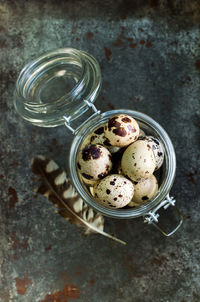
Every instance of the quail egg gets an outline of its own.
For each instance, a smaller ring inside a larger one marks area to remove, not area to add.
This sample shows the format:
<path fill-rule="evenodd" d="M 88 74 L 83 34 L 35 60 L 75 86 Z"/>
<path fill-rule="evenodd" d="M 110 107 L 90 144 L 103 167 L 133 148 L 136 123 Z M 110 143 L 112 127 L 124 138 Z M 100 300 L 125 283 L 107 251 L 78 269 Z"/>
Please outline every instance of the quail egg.
<path fill-rule="evenodd" d="M 155 170 L 157 170 L 162 166 L 164 159 L 164 149 L 163 145 L 158 139 L 153 137 L 154 136 L 147 136 L 143 137 L 139 137 L 139 140 L 143 140 L 148 142 L 151 147 L 153 151 L 156 163 L 156 167 Z"/>
<path fill-rule="evenodd" d="M 136 207 L 140 206 L 138 203 L 134 202 L 131 200 L 128 205 L 130 207 Z"/>
<path fill-rule="evenodd" d="M 106 207 L 111 208 L 121 208 L 125 206 L 130 202 L 133 197 L 134 191 L 134 187 L 132 182 L 125 177 L 121 175 L 116 174 L 112 174 L 107 176 L 99 182 L 99 184 L 94 187 L 94 195 L 97 200 L 98 201 L 103 205 Z"/>
<path fill-rule="evenodd" d="M 142 179 L 137 182 L 134 182 L 134 195 L 131 201 L 139 205 L 143 204 L 149 201 L 157 194 L 158 190 L 158 185 L 156 177 L 152 174 L 149 178 L 145 179 L 142 178 Z"/>
<path fill-rule="evenodd" d="M 151 147 L 146 141 L 142 140 L 137 140 L 137 141 L 133 143 L 129 146 L 127 148 L 123 154 L 121 162 L 121 166 L 122 168 L 123 174 L 128 176 L 131 180 L 136 181 L 141 178 L 148 178 L 154 172 L 156 165 L 156 164 L 152 148 Z"/>
<path fill-rule="evenodd" d="M 139 135 L 139 126 L 136 120 L 131 117 L 131 116 L 124 114 L 118 114 L 120 115 L 116 115 L 109 119 L 104 128 L 105 130 L 105 136 L 108 140 L 110 144 L 114 146 L 123 147 L 127 146 L 133 142 L 136 141 Z"/>
<path fill-rule="evenodd" d="M 119 151 L 120 149 L 120 147 L 112 146 L 109 141 L 105 136 L 104 131 L 104 126 L 106 125 L 101 125 L 93 131 L 92 134 L 88 135 L 84 141 L 82 145 L 82 147 L 84 147 L 88 144 L 100 144 L 107 148 L 108 149 L 110 153 L 115 153 Z"/>
<path fill-rule="evenodd" d="M 107 175 L 108 175 L 112 167 L 111 155 L 109 151 L 103 146 L 98 144 L 94 145 L 87 145 L 79 152 L 78 156 L 77 165 L 78 169 L 82 176 L 84 178 L 88 180 L 98 180 L 103 178 Z"/>
<path fill-rule="evenodd" d="M 79 177 L 82 179 L 85 184 L 92 187 L 97 184 L 98 184 L 99 180 L 88 179 L 83 177 L 79 172 Z"/>

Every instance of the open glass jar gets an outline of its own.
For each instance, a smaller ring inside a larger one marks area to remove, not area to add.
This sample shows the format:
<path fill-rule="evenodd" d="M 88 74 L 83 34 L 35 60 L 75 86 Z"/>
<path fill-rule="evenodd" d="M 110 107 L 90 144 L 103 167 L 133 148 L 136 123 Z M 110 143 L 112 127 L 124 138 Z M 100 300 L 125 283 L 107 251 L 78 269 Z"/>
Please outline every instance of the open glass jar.
<path fill-rule="evenodd" d="M 94 103 L 99 93 L 101 85 L 101 74 L 98 62 L 90 55 L 82 51 L 70 48 L 56 50 L 46 54 L 27 64 L 22 70 L 17 80 L 14 99 L 15 110 L 25 119 L 35 125 L 43 127 L 54 127 L 64 124 L 75 136 L 73 140 L 70 152 L 68 169 L 74 186 L 84 201 L 93 208 L 104 215 L 113 218 L 128 219 L 142 216 L 146 222 L 155 226 L 166 236 L 172 235 L 182 224 L 183 218 L 180 212 L 175 206 L 175 199 L 168 196 L 175 177 L 176 161 L 174 149 L 171 141 L 165 130 L 156 122 L 150 117 L 140 112 L 124 109 L 110 111 L 103 113 L 96 109 Z M 112 116 L 120 113 L 125 113 L 131 116 L 137 120 L 141 129 L 146 133 L 157 138 L 162 142 L 165 152 L 165 157 L 157 195 L 149 202 L 137 208 L 129 208 L 115 209 L 107 208 L 97 202 L 90 193 L 87 187 L 80 178 L 77 168 L 77 156 L 84 139 L 97 127 L 106 122 Z M 167 209 L 169 206 L 173 206 L 176 210 L 179 216 L 179 224 L 170 232 L 164 232 L 158 225 L 158 220 L 159 214 L 156 212 L 161 208 Z"/>

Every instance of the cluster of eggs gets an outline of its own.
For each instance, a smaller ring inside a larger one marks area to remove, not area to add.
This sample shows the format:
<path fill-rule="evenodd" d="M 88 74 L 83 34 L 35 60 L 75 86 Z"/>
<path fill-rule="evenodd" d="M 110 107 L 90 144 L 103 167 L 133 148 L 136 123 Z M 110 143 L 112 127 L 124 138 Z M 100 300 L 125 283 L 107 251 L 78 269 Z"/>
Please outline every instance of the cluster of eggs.
<path fill-rule="evenodd" d="M 131 207 L 135 206 L 137 207 L 151 200 L 158 193 L 158 183 L 156 177 L 152 174 L 162 166 L 164 158 L 164 149 L 162 144 L 158 139 L 151 136 L 146 136 L 144 132 L 140 129 L 136 120 L 130 116 L 125 114 L 118 114 L 109 119 L 107 123 L 97 128 L 84 140 L 77 158 L 77 166 L 81 178 L 88 186 L 91 194 L 99 203 L 109 208 L 121 208 L 127 206 Z"/>

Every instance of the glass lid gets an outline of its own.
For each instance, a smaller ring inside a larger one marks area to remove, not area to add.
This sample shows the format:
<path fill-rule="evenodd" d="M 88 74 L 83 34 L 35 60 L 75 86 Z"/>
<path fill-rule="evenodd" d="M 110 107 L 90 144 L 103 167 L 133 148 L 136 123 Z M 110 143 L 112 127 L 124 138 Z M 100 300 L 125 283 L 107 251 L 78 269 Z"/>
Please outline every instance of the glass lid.
<path fill-rule="evenodd" d="M 64 124 L 66 120 L 72 121 L 88 110 L 88 103 L 93 104 L 97 98 L 101 85 L 101 74 L 99 65 L 95 58 L 85 52 L 71 48 L 63 48 L 47 53 L 28 63 L 21 71 L 17 80 L 14 98 L 14 103 L 16 111 L 26 120 L 37 126 L 48 127 L 53 127 Z"/>

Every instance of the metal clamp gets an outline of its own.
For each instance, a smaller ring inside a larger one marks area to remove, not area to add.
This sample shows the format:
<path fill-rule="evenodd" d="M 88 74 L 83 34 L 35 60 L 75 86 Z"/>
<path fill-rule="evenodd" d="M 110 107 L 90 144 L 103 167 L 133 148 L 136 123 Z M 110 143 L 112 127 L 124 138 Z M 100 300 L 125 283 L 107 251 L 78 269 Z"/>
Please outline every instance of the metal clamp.
<path fill-rule="evenodd" d="M 65 125 L 73 134 L 77 134 L 75 133 L 91 119 L 101 113 L 101 111 L 97 109 L 93 103 L 87 100 L 83 100 L 86 105 L 87 108 L 88 106 L 88 109 L 87 110 L 91 108 L 93 112 L 93 114 L 92 114 L 82 123 L 76 128 L 74 128 L 70 125 L 70 121 L 71 117 L 66 117 L 68 116 L 63 115 L 63 117 L 65 121 Z"/>
<path fill-rule="evenodd" d="M 176 200 L 168 195 L 167 195 L 165 200 L 163 201 L 153 210 L 145 214 L 144 219 L 144 223 L 152 224 L 154 226 L 160 231 L 163 235 L 168 237 L 175 233 L 180 227 L 181 226 L 183 221 L 183 217 L 181 213 L 177 207 L 175 206 Z M 167 233 L 164 231 L 157 225 L 159 216 L 160 216 L 157 212 L 159 209 L 163 207 L 166 210 L 169 206 L 173 206 L 177 213 L 179 217 L 179 223 L 171 232 Z"/>

